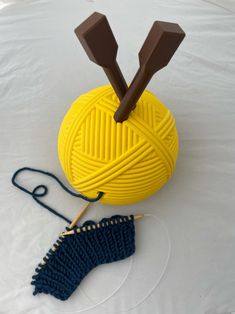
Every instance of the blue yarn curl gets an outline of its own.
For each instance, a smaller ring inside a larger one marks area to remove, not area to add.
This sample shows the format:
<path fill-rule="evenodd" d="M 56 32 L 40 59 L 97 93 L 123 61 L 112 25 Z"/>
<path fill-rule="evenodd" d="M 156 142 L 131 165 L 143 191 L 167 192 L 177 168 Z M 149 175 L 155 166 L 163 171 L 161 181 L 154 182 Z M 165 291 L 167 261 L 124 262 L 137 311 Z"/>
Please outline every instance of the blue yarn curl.
<path fill-rule="evenodd" d="M 17 176 L 22 172 L 26 171 L 39 173 L 45 175 L 54 179 L 61 187 L 64 191 L 73 196 L 91 202 L 95 202 L 101 199 L 101 197 L 105 194 L 102 192 L 98 192 L 96 198 L 92 198 L 86 197 L 86 196 L 79 193 L 76 193 L 67 188 L 55 175 L 49 172 L 38 169 L 28 167 L 24 167 L 19 169 L 13 174 L 13 175 L 11 180 L 13 185 L 22 191 L 32 196 L 33 199 L 40 205 L 45 208 L 52 213 L 57 216 L 64 220 L 70 224 L 72 222 L 68 218 L 61 214 L 57 211 L 40 200 L 40 199 L 48 194 L 48 187 L 45 185 L 41 184 L 37 186 L 31 191 L 25 188 L 16 181 Z"/>

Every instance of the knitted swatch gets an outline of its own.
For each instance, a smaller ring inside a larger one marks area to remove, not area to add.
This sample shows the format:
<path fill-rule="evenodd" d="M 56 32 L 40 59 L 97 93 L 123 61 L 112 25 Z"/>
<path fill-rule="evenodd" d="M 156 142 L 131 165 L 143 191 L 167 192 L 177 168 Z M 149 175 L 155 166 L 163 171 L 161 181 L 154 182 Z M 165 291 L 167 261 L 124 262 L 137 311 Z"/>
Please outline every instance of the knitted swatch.
<path fill-rule="evenodd" d="M 126 258 L 132 255 L 135 251 L 135 235 L 134 216 L 123 216 L 117 215 L 110 218 L 104 218 L 98 223 L 91 221 L 86 221 L 79 229 L 79 234 L 77 231 L 72 235 L 60 236 L 59 238 L 43 259 L 43 262 L 39 264 L 35 271 L 36 273 L 33 277 L 32 285 L 36 286 L 33 295 L 40 293 L 50 294 L 63 301 L 68 299 L 78 286 L 86 275 L 94 268 L 102 264 L 118 261 Z"/>

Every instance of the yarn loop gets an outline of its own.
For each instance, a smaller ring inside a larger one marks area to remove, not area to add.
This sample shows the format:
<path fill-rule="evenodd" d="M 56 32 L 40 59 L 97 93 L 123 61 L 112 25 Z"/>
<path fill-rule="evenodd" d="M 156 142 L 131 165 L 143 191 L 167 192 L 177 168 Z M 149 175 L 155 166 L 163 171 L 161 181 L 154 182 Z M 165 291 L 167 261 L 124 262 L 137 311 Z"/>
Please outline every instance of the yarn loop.
<path fill-rule="evenodd" d="M 21 173 L 25 171 L 34 172 L 42 174 L 52 178 L 60 185 L 62 189 L 71 195 L 75 197 L 81 198 L 87 201 L 91 202 L 95 202 L 99 200 L 103 195 L 103 192 L 99 192 L 96 198 L 90 198 L 85 196 L 81 194 L 76 193 L 68 189 L 54 174 L 38 169 L 28 167 L 24 167 L 19 169 L 13 174 L 12 179 L 12 181 L 11 179 L 13 185 L 24 192 L 32 196 L 33 199 L 40 205 L 45 208 L 52 213 L 61 218 L 70 224 L 72 220 L 70 220 L 56 210 L 46 204 L 40 200 L 38 199 L 47 195 L 49 190 L 47 186 L 42 184 L 39 185 L 34 188 L 32 192 L 29 190 L 25 188 L 16 181 L 17 176 Z M 40 191 L 41 188 L 41 193 Z"/>

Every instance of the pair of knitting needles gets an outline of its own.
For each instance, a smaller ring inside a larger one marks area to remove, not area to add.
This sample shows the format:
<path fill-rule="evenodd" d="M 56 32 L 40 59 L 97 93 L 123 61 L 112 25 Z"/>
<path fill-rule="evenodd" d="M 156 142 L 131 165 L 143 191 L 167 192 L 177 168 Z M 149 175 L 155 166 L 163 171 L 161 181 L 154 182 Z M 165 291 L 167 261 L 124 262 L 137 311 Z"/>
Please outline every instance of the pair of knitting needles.
<path fill-rule="evenodd" d="M 89 203 L 82 207 L 78 214 L 75 218 L 71 223 L 69 226 L 69 229 L 73 229 L 73 230 L 72 230 L 65 232 L 62 233 L 62 236 L 71 235 L 72 235 L 76 232 L 79 233 L 82 231 L 86 231 L 87 230 L 89 231 L 93 229 L 100 228 L 101 226 L 101 224 L 97 223 L 99 224 L 90 225 L 85 227 L 77 228 L 76 231 L 72 228 L 76 227 L 75 226 L 86 211 L 89 207 L 91 203 Z M 142 218 L 145 216 L 142 214 L 137 214 L 139 215 L 134 215 L 134 219 L 137 220 Z"/>
<path fill-rule="evenodd" d="M 120 100 L 120 104 L 114 116 L 115 122 L 122 122 L 127 119 L 131 111 L 134 109 L 137 102 L 153 75 L 168 64 L 185 36 L 184 32 L 178 24 L 158 21 L 155 21 L 139 53 L 139 58 L 140 66 L 129 87 L 127 85 L 116 59 L 117 55 L 118 45 L 105 15 L 95 12 L 76 28 L 75 32 L 90 60 L 103 67 L 104 71 L 117 95 Z"/>

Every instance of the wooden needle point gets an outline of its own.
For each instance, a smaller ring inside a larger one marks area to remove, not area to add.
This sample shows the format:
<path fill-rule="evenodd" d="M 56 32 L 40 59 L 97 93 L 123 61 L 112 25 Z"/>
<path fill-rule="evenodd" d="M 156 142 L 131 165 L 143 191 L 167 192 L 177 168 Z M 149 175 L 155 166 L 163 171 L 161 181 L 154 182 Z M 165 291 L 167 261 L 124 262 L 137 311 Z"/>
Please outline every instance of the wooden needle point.
<path fill-rule="evenodd" d="M 140 66 L 127 92 L 124 97 L 121 101 L 120 105 L 115 114 L 114 118 L 116 122 L 122 122 L 127 119 L 131 111 L 134 109 L 135 105 L 146 87 L 153 75 L 155 73 L 167 65 L 173 56 L 175 52 L 185 36 L 184 32 L 178 24 L 165 22 L 156 21 L 153 25 L 139 53 L 139 58 Z"/>
<path fill-rule="evenodd" d="M 89 207 L 91 203 L 88 203 L 82 207 L 78 214 L 69 226 L 70 229 L 74 228 L 74 227 L 77 223 L 88 208 Z"/>
<path fill-rule="evenodd" d="M 136 220 L 144 218 L 144 214 L 137 214 L 139 215 L 134 215 L 134 219 Z"/>
<path fill-rule="evenodd" d="M 116 59 L 118 47 L 117 43 L 114 36 L 107 19 L 105 15 L 95 12 L 89 17 L 81 24 L 75 29 L 75 33 L 87 54 L 90 60 L 103 67 L 104 70 L 112 86 L 120 100 L 122 99 L 126 92 L 128 88 L 124 78 L 118 65 Z"/>

